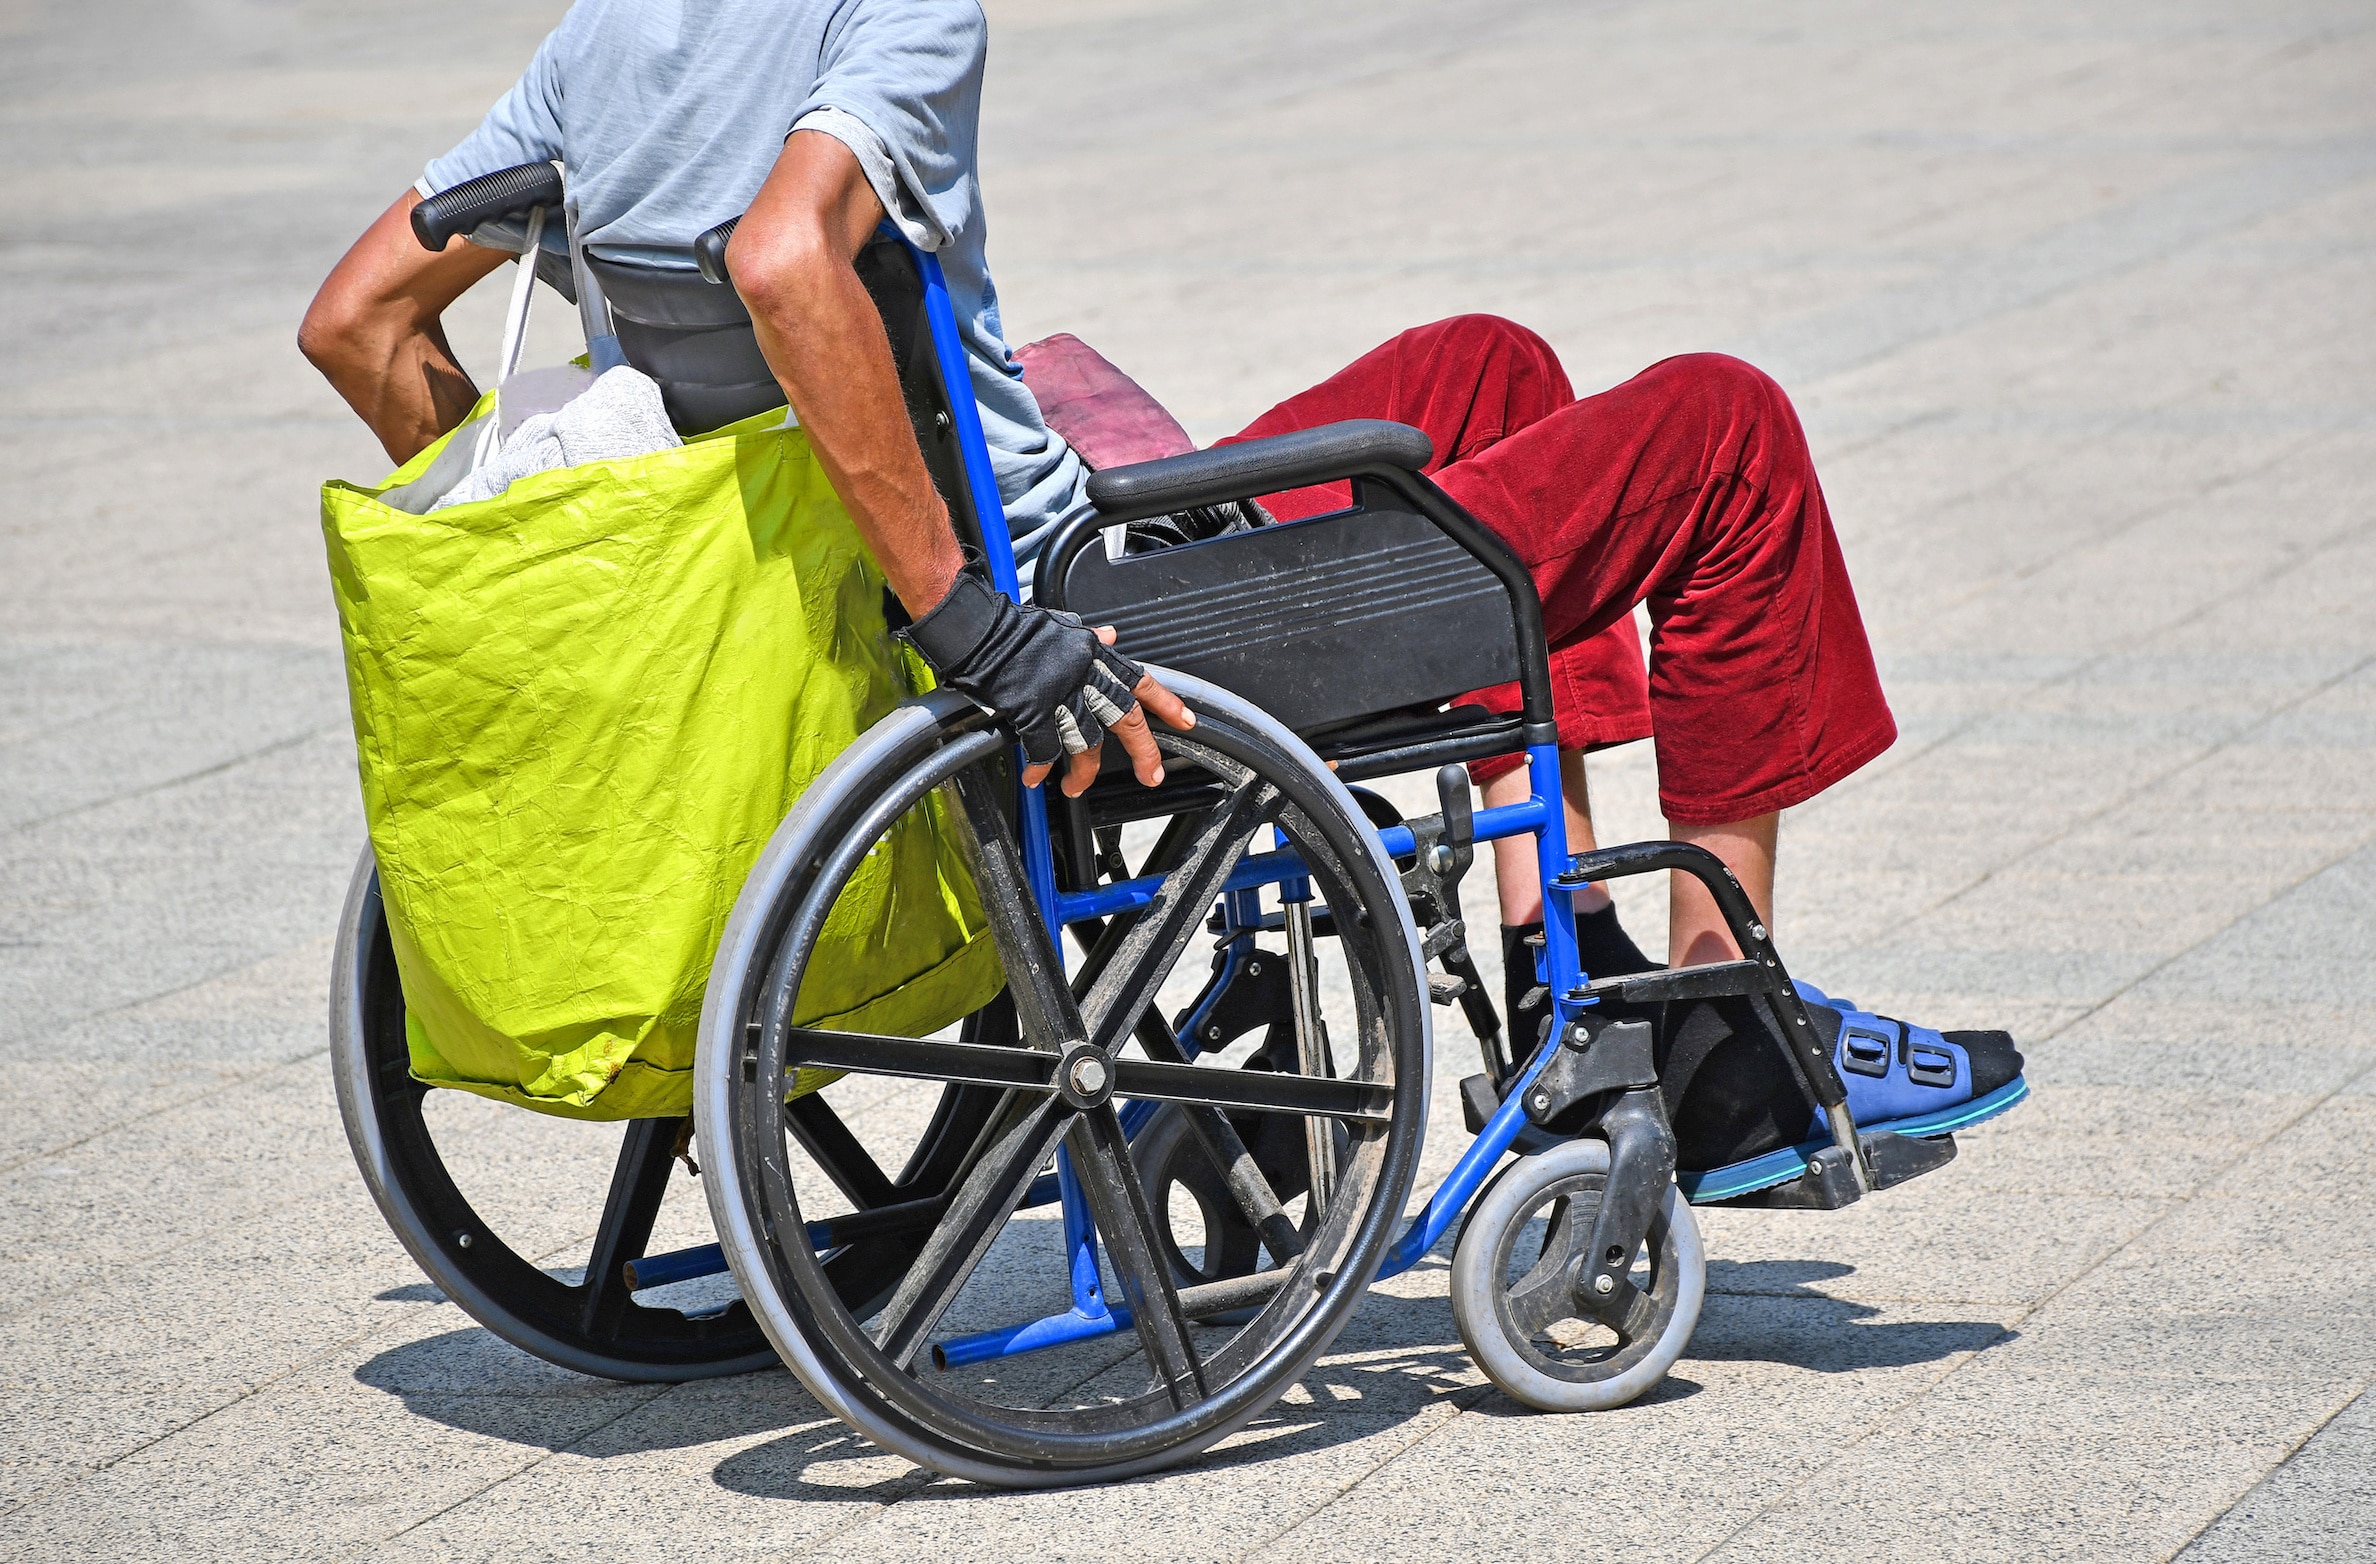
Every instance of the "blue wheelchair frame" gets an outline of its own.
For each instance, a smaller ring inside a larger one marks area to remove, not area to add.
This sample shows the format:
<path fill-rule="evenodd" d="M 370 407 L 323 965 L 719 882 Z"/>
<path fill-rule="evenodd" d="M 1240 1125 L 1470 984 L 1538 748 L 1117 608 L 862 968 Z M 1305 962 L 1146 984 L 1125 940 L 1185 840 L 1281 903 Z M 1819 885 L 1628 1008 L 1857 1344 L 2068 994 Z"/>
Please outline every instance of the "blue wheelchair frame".
<path fill-rule="evenodd" d="M 1557 745 L 1537 742 L 1526 749 L 1530 796 L 1522 802 L 1480 810 L 1474 816 L 1474 839 L 1480 842 L 1533 834 L 1546 911 L 1542 972 L 1555 1005 L 1554 1037 L 1594 1000 L 1576 997 L 1584 985 L 1567 898 L 1584 883 L 1560 883 L 1569 866 Z M 1073 1301 L 1071 1310 L 1014 1327 L 952 1338 L 935 1349 L 936 1360 L 954 1366 L 1116 1333 L 1132 1327 L 1128 1311 L 1107 1301 L 1088 1203 L 1070 1167 L 1068 1153 L 1059 1152 L 1056 1172 L 1034 1183 L 1023 1205 L 1060 1204 Z M 973 392 L 966 352 L 941 268 L 933 254 L 906 246 L 922 283 L 936 366 L 951 417 L 991 584 L 1019 600 L 1021 584 Z M 1409 1269 L 1439 1243 L 1527 1125 L 1524 1095 L 1557 1051 L 1544 1047 L 1522 1069 L 1502 1104 L 1390 1250 L 1377 1275 L 1384 1278 Z M 1066 926 L 1143 908 L 1153 900 L 1161 875 L 1070 893 L 1057 888 L 1046 798 L 1039 789 L 1020 789 L 1019 840 L 1027 879 L 1060 950 Z M 1258 888 L 1300 880 L 1301 862 L 1289 848 L 1243 859 L 1223 887 L 1225 970 L 1204 992 L 1208 1006 L 1252 947 Z M 1406 857 L 1417 849 L 1410 829 L 1397 826 L 1379 833 L 1389 857 Z M 1120 1114 L 1125 1131 L 1134 1134 L 1157 1109 L 1152 1102 L 1137 1102 Z M 1183 1047 L 1194 1052 L 1201 1012 L 1179 1031 Z"/>
<path fill-rule="evenodd" d="M 1571 856 L 1566 839 L 1558 747 L 1549 721 L 1548 694 L 1529 692 L 1525 747 L 1530 795 L 1521 802 L 1474 811 L 1471 843 L 1532 835 L 1546 914 L 1537 976 L 1550 990 L 1555 1040 L 1599 1000 L 1594 990 L 1624 987 L 1629 1000 L 1763 991 L 1798 1035 L 1784 1048 L 1804 1090 L 1823 1114 L 1834 1157 L 1813 1141 L 1723 1169 L 1677 1177 L 1694 1203 L 1733 1197 L 1820 1172 L 1836 1182 L 1827 1204 L 1847 1202 L 1876 1186 L 1840 1081 L 1745 894 L 1713 855 L 1681 844 L 1652 842 Z M 1734 963 L 1592 985 L 1581 969 L 1569 897 L 1601 879 L 1661 870 L 1693 873 L 1715 896 L 1744 955 Z M 881 232 L 905 251 L 919 281 L 938 387 L 950 417 L 966 505 L 992 586 L 1019 601 L 1020 582 L 953 304 L 939 262 L 885 224 Z M 1069 1310 L 1012 1327 L 950 1338 L 933 1348 L 936 1361 L 950 1368 L 1132 1329 L 1130 1314 L 1105 1296 L 1090 1205 L 1062 1149 L 1054 1172 L 1034 1180 L 1020 1207 L 1060 1206 L 1072 1301 Z M 1415 1265 L 1447 1234 L 1530 1123 L 1523 1103 L 1562 1049 L 1543 1045 L 1503 1085 L 1501 1103 L 1382 1260 L 1377 1276 L 1393 1276 Z M 1066 928 L 1150 906 L 1164 877 L 1155 874 L 1072 892 L 1058 886 L 1047 802 L 1042 790 L 1018 788 L 1016 816 L 1024 876 L 1059 951 Z M 1304 865 L 1284 846 L 1241 859 L 1220 892 L 1223 965 L 1177 1034 L 1191 1057 L 1206 1013 L 1254 950 L 1261 887 L 1275 885 L 1295 900 Z M 727 1270 L 723 1247 L 713 1244 L 629 1262 L 631 1287 L 655 1287 Z M 1911 1134 L 1938 1134 L 2002 1111 L 2026 1088 L 2012 1088 L 1901 1127 Z M 1389 858 L 1411 857 L 1421 847 L 1410 826 L 1390 826 L 1378 832 Z M 1142 1100 L 1120 1109 L 1121 1128 L 1134 1137 L 1159 1108 Z M 1521 652 L 1541 643 L 1539 617 L 1519 620 Z M 814 1223 L 810 1241 L 822 1249 L 834 1243 L 829 1223 Z M 1532 592 L 1520 566 L 1506 568 Z"/>

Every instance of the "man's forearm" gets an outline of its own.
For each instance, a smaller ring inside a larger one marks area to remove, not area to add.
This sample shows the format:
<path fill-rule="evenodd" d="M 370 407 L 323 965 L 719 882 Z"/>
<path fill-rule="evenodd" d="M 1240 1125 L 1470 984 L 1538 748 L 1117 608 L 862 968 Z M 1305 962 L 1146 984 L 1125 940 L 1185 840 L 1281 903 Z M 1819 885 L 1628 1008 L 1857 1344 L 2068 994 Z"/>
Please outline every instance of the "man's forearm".
<path fill-rule="evenodd" d="M 963 562 L 944 504 L 934 489 L 909 421 L 887 335 L 852 261 L 884 214 L 851 154 L 830 136 L 803 130 L 789 138 L 783 157 L 738 227 L 727 257 L 735 285 L 751 313 L 762 350 L 781 383 L 821 463 L 888 581 L 913 616 L 922 617 L 943 599 Z"/>
<path fill-rule="evenodd" d="M 310 306 L 299 333 L 300 348 L 381 441 L 391 458 L 402 463 L 462 420 L 479 393 L 449 347 L 439 317 L 469 287 L 505 262 L 504 254 L 461 242 L 438 254 L 423 250 L 411 233 L 408 214 L 419 198 L 408 190 L 378 218 L 334 269 Z"/>
<path fill-rule="evenodd" d="M 922 616 L 941 600 L 963 562 L 948 517 L 926 470 L 909 421 L 888 340 L 873 303 L 848 262 L 825 255 L 777 273 L 756 299 L 753 314 L 763 350 L 777 372 L 823 466 L 886 577 L 912 615 Z"/>

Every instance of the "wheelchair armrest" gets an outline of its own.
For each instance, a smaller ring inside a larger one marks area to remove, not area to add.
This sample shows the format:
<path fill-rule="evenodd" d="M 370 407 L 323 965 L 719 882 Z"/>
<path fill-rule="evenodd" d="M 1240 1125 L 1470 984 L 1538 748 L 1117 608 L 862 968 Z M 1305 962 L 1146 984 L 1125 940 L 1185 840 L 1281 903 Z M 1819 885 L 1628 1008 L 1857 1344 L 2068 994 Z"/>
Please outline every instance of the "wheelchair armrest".
<path fill-rule="evenodd" d="M 1417 474 L 1433 456 L 1432 443 L 1423 431 L 1390 420 L 1351 420 L 1092 473 L 1087 490 L 1102 526 L 1388 470 Z"/>

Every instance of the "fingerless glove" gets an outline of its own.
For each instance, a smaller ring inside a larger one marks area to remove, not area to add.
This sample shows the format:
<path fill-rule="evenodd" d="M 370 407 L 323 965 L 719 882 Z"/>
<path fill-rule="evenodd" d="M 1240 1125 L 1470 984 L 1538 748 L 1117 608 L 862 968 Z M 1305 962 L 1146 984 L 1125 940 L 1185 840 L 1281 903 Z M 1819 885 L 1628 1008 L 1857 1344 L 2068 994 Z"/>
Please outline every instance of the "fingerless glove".
<path fill-rule="evenodd" d="M 1140 667 L 1102 643 L 1076 614 L 1017 604 L 970 572 L 961 572 L 943 600 L 904 632 L 942 681 L 992 711 L 1014 732 L 1031 764 L 1052 763 L 1064 755 L 1096 748 L 1109 728 L 1137 705 L 1134 690 L 1142 675 Z"/>

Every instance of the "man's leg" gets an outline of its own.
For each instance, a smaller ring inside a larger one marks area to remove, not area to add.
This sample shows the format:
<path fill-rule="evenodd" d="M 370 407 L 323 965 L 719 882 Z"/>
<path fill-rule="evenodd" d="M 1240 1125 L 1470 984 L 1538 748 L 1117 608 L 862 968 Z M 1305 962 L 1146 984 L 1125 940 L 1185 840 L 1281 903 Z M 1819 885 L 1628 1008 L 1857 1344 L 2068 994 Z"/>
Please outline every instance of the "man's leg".
<path fill-rule="evenodd" d="M 1799 421 L 1778 385 L 1740 361 L 1702 353 L 1657 364 L 1618 387 L 1570 405 L 1436 475 L 1435 481 L 1511 544 L 1532 569 L 1553 643 L 1599 633 L 1647 599 L 1651 615 L 1650 698 L 1658 746 L 1659 796 L 1675 838 L 1704 844 L 1731 868 L 1769 925 L 1773 906 L 1774 818 L 1877 756 L 1896 736 Z M 1670 954 L 1679 963 L 1728 959 L 1734 946 L 1706 893 L 1688 882 L 1673 888 Z"/>
<path fill-rule="evenodd" d="M 1500 839 L 1492 843 L 1501 921 L 1506 928 L 1541 923 L 1543 903 L 1533 837 L 1521 836 Z M 1571 852 L 1588 852 L 1596 846 L 1582 751 L 1564 748 L 1560 755 L 1567 839 Z M 1530 775 L 1523 766 L 1504 771 L 1481 784 L 1482 801 L 1489 808 L 1522 803 L 1530 796 Z M 1578 914 L 1596 911 L 1611 904 L 1608 892 L 1597 883 L 1570 899 Z"/>
<path fill-rule="evenodd" d="M 1401 333 L 1312 388 L 1278 405 L 1223 445 L 1356 417 L 1388 418 L 1424 430 L 1435 446 L 1429 473 L 1482 454 L 1504 439 L 1575 403 L 1572 388 L 1548 343 L 1530 330 L 1495 316 L 1461 316 Z M 1591 636 L 1552 647 L 1551 668 L 1571 850 L 1593 848 L 1583 752 L 1650 736 L 1646 673 L 1638 637 L 1628 616 Z M 1541 923 L 1540 886 L 1531 844 L 1515 839 L 1494 844 L 1503 926 L 1525 933 Z M 1529 785 L 1522 755 L 1473 763 L 1469 769 L 1489 805 L 1525 799 Z M 1349 505 L 1349 486 L 1335 483 L 1267 497 L 1266 504 L 1280 520 L 1292 520 Z M 1515 711 L 1521 698 L 1515 683 L 1466 697 L 1497 711 Z M 1610 903 L 1597 887 L 1577 900 L 1578 913 L 1600 914 Z M 1631 949 L 1608 912 L 1612 935 Z"/>
<path fill-rule="evenodd" d="M 1760 921 L 1771 929 L 1778 812 L 1768 812 L 1743 821 L 1710 825 L 1669 822 L 1670 838 L 1710 850 L 1727 865 L 1746 892 Z M 1696 877 L 1674 872 L 1670 877 L 1669 966 L 1697 965 L 1737 959 L 1741 953 L 1712 896 Z"/>

